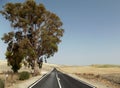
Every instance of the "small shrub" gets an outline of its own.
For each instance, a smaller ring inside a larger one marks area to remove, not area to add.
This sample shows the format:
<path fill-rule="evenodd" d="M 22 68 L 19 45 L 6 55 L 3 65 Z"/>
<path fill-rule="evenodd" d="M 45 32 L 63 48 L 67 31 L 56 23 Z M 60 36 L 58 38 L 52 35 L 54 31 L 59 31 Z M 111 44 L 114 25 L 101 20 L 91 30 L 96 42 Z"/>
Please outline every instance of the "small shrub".
<path fill-rule="evenodd" d="M 0 80 L 0 88 L 4 88 L 5 85 L 3 80 L 1 78 Z"/>
<path fill-rule="evenodd" d="M 29 79 L 30 75 L 30 73 L 26 71 L 24 71 L 20 73 L 19 76 L 19 80 L 24 80 Z"/>
<path fill-rule="evenodd" d="M 100 75 L 99 74 L 94 77 L 99 78 L 100 78 Z"/>

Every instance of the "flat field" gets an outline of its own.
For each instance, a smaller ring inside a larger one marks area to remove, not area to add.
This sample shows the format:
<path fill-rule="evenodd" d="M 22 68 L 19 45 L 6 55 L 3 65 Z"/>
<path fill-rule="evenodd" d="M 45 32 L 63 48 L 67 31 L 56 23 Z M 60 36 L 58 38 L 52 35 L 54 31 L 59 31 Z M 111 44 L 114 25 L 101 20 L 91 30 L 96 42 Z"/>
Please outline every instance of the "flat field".
<path fill-rule="evenodd" d="M 59 70 L 70 75 L 71 76 L 76 77 L 74 78 L 79 79 L 92 85 L 96 86 L 98 88 L 120 88 L 120 66 L 118 65 L 98 65 L 82 66 L 71 66 L 61 65 L 49 64 L 45 64 L 44 62 L 42 70 L 39 71 L 41 71 L 41 75 L 33 77 L 31 75 L 30 79 L 22 81 L 18 80 L 18 74 L 14 74 L 14 75 L 9 74 L 8 78 L 6 80 L 6 75 L 7 71 L 9 73 L 11 72 L 11 68 L 7 66 L 7 62 L 4 60 L 0 60 L 0 79 L 3 79 L 4 80 L 6 84 L 6 88 L 26 88 L 31 84 L 37 80 L 44 74 L 48 72 L 53 68 L 55 67 Z M 19 71 L 19 72 L 26 71 L 31 72 L 32 70 L 23 66 Z"/>
<path fill-rule="evenodd" d="M 91 84 L 97 87 L 98 88 L 120 88 L 120 65 L 91 65 L 89 66 L 61 66 L 60 69 L 61 70 L 66 73 L 68 74 L 72 74 L 72 77 L 74 74 L 74 77 L 79 78 L 81 80 L 86 81 L 86 82 Z"/>

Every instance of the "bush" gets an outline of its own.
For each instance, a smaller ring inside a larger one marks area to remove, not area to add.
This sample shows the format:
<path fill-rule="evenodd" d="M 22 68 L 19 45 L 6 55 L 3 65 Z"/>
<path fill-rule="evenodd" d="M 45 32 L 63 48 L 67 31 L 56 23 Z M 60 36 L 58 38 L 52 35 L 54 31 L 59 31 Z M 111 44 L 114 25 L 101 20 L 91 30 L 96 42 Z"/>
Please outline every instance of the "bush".
<path fill-rule="evenodd" d="M 26 71 L 24 71 L 20 73 L 19 76 L 19 80 L 24 80 L 29 79 L 30 75 L 30 73 Z"/>
<path fill-rule="evenodd" d="M 0 88 L 4 88 L 5 85 L 3 80 L 1 78 L 0 80 Z"/>

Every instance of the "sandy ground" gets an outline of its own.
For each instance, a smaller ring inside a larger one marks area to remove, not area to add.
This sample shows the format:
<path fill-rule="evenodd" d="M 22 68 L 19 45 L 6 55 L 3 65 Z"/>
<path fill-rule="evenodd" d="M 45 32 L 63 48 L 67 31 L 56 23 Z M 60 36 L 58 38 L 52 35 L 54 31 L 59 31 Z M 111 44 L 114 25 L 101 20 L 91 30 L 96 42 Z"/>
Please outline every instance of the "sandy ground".
<path fill-rule="evenodd" d="M 12 86 L 6 88 L 28 88 L 28 86 L 29 86 L 33 83 L 39 79 L 45 74 L 49 72 L 55 67 L 60 67 L 57 65 L 44 63 L 41 71 L 41 75 L 34 77 L 33 77 L 28 80 L 23 81 L 19 81 L 18 83 L 12 85 Z"/>
<path fill-rule="evenodd" d="M 45 64 L 44 62 L 43 67 L 41 71 L 41 75 L 34 77 L 30 78 L 29 80 L 21 81 L 16 78 L 16 80 L 12 79 L 13 80 L 9 79 L 8 80 L 7 82 L 6 80 L 6 88 L 26 88 L 37 80 L 41 78 L 40 77 L 53 69 L 52 68 L 56 67 L 59 70 L 75 78 L 83 81 L 97 87 L 98 88 L 120 88 L 120 84 L 119 84 L 112 82 L 114 80 L 119 83 L 120 81 L 120 68 L 115 67 L 105 68 L 98 68 L 90 66 L 63 66 L 51 64 Z M 6 74 L 2 74 L 8 72 L 6 71 L 11 71 L 10 67 L 8 67 L 6 61 L 4 61 L 0 60 L 0 78 L 4 79 L 5 81 Z M 25 71 L 30 71 L 32 70 L 24 67 L 18 72 Z M 107 79 L 111 79 L 112 81 L 107 80 Z M 117 81 L 116 80 L 117 78 Z"/>
<path fill-rule="evenodd" d="M 47 71 L 42 71 L 42 74 L 38 76 L 30 78 L 29 80 L 21 81 L 20 81 L 17 83 L 12 84 L 12 86 L 8 87 L 5 88 L 28 88 L 28 86 L 29 86 L 36 81 L 41 78 L 43 74 L 47 73 Z"/>
<path fill-rule="evenodd" d="M 41 74 L 38 76 L 32 77 L 28 80 L 21 81 L 17 79 L 19 78 L 15 75 L 14 76 L 8 75 L 8 78 L 6 79 L 6 72 L 11 72 L 11 68 L 7 66 L 7 62 L 4 60 L 0 60 L 0 78 L 4 79 L 2 80 L 7 80 L 5 82 L 6 86 L 5 84 L 5 88 L 28 88 L 29 84 L 30 85 L 39 79 L 45 74 L 52 70 L 53 67 L 57 67 L 57 65 L 51 64 L 45 64 L 44 62 L 42 69 L 40 70 Z M 31 72 L 33 71 L 29 68 L 27 68 L 23 66 L 19 71 L 19 72 L 26 71 Z"/>

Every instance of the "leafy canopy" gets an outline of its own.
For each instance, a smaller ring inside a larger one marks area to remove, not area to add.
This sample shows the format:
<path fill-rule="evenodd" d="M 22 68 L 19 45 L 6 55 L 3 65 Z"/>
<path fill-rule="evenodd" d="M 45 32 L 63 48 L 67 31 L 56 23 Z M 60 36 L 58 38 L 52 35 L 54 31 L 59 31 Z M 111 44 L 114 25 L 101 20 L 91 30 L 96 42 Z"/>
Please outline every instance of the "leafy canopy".
<path fill-rule="evenodd" d="M 3 10 L 0 12 L 6 19 L 10 21 L 11 25 L 15 30 L 4 35 L 2 39 L 3 40 L 8 44 L 7 52 L 9 52 L 11 57 L 12 54 L 12 58 L 6 55 L 8 62 L 10 62 L 13 67 L 13 65 L 12 64 L 16 62 L 16 58 L 17 58 L 19 62 L 18 64 L 20 64 L 25 57 L 29 64 L 34 64 L 31 66 L 35 66 L 36 61 L 37 61 L 42 58 L 48 58 L 54 55 L 58 50 L 58 45 L 61 41 L 61 39 L 60 39 L 63 35 L 64 31 L 62 28 L 62 23 L 60 19 L 56 14 L 51 12 L 47 10 L 43 4 L 35 4 L 37 3 L 33 0 L 27 0 L 23 3 L 8 3 L 4 6 L 4 10 Z M 8 60 L 10 59 L 11 58 L 14 62 Z"/>

